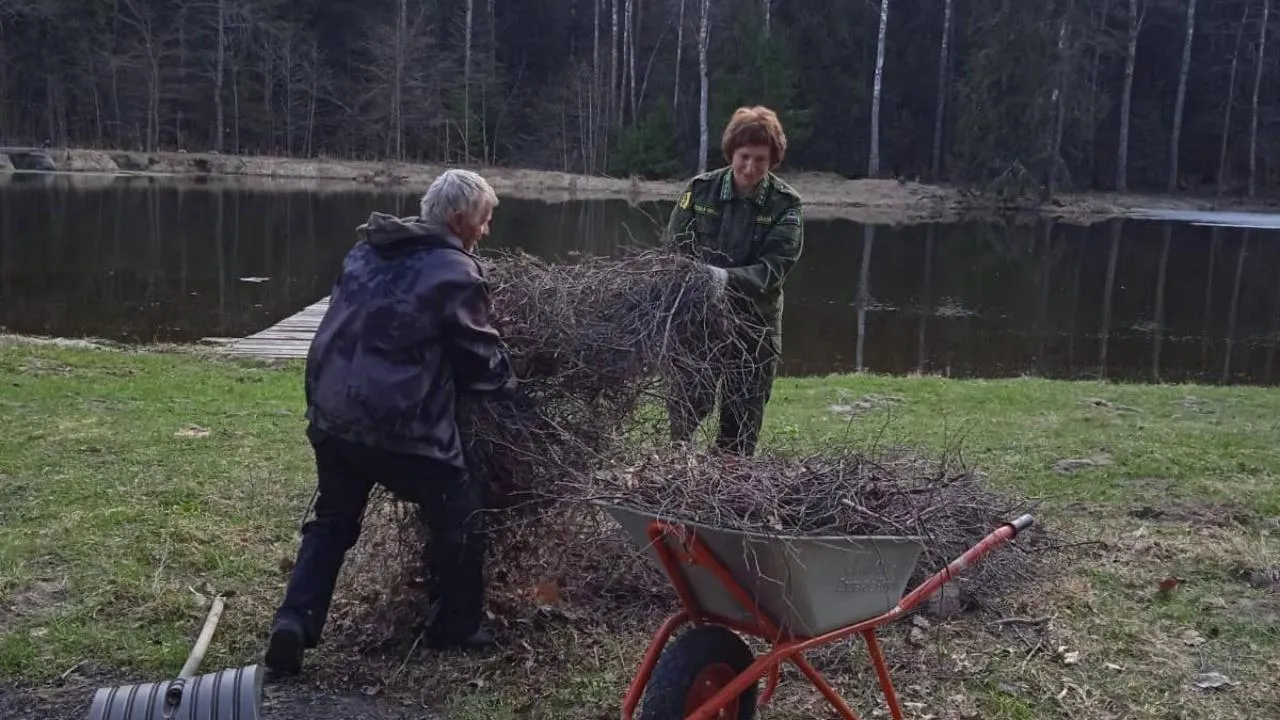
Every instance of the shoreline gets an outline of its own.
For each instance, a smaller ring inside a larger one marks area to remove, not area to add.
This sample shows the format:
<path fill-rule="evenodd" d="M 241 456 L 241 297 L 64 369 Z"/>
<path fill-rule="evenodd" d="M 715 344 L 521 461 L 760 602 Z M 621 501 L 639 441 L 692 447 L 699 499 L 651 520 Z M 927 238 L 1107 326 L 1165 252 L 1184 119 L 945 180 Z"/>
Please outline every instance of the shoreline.
<path fill-rule="evenodd" d="M 842 219 L 871 224 L 910 224 L 1017 215 L 1083 225 L 1142 214 L 1146 211 L 1280 211 L 1280 200 L 1095 192 L 1061 193 L 1045 205 L 1003 205 L 994 198 L 981 196 L 961 187 L 888 179 L 850 179 L 828 172 L 780 172 L 779 176 L 795 187 L 806 200 L 806 216 L 818 220 Z M 459 166 L 372 161 L 224 155 L 205 153 L 110 151 L 71 148 L 45 150 L 61 173 L 73 173 L 113 182 L 121 176 L 232 183 L 268 182 L 291 189 L 326 190 L 422 191 L 443 169 Z M 623 200 L 633 203 L 674 201 L 682 190 L 685 180 L 648 180 L 580 175 L 556 171 L 484 166 L 470 166 L 485 177 L 501 196 L 559 202 L 574 200 Z M 10 165 L 5 148 L 0 148 L 0 174 Z"/>

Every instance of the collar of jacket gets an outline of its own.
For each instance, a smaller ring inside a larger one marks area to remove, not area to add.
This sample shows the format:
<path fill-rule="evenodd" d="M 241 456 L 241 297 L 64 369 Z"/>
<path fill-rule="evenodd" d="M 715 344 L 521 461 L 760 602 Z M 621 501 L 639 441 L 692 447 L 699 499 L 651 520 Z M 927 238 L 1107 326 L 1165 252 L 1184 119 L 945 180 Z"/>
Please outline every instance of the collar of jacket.
<path fill-rule="evenodd" d="M 760 208 L 765 208 L 773 189 L 772 173 L 766 173 L 765 177 L 759 183 L 755 191 L 749 198 L 752 202 Z M 734 198 L 733 173 L 732 167 L 728 167 L 724 172 L 721 183 L 720 202 L 729 202 Z"/>

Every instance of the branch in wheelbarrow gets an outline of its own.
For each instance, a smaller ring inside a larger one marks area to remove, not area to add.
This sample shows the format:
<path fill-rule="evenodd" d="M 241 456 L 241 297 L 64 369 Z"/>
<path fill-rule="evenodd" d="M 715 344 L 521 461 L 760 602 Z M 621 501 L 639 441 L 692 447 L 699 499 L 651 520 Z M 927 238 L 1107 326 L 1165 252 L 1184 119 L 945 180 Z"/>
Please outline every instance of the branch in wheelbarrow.
<path fill-rule="evenodd" d="M 825 536 L 914 536 L 923 538 L 924 551 L 916 570 L 916 581 L 938 570 L 1004 522 L 1033 508 L 1033 503 L 989 488 L 979 474 L 902 453 L 874 459 L 853 451 L 794 458 L 760 455 L 750 458 L 727 458 L 715 453 L 668 452 L 645 455 L 628 467 L 588 478 L 577 488 L 565 488 L 561 493 L 612 497 L 614 502 L 682 520 L 729 529 L 776 535 Z M 1031 577 L 1032 566 L 1025 552 L 1010 551 L 989 558 L 965 580 L 966 588 L 978 598 L 998 594 Z M 1018 549 L 1037 548 L 1044 529 L 1020 539 Z"/>

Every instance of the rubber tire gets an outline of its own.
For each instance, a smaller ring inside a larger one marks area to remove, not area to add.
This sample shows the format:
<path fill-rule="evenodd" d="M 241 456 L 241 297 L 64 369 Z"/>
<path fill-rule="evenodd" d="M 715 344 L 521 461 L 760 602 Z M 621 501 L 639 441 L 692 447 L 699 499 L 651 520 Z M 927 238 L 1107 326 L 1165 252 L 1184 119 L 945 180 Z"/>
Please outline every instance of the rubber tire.
<path fill-rule="evenodd" d="M 659 657 L 644 694 L 637 720 L 684 720 L 686 696 L 699 672 L 710 665 L 727 664 L 739 675 L 755 661 L 753 653 L 743 640 L 729 628 L 716 625 L 706 625 L 691 629 L 669 644 Z M 739 696 L 739 712 L 736 720 L 751 720 L 756 714 L 757 682 L 750 685 Z"/>

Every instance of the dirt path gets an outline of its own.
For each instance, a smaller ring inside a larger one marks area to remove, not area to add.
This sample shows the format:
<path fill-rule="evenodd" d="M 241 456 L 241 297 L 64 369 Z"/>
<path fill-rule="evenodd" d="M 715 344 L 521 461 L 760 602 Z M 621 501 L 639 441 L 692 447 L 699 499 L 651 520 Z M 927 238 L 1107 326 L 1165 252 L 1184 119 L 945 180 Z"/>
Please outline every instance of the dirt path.
<path fill-rule="evenodd" d="M 264 688 L 261 720 L 443 720 L 440 716 L 423 709 L 390 700 L 360 695 L 329 694 L 312 687 L 296 685 L 278 685 L 268 683 Z M 63 687 L 34 689 L 18 689 L 0 685 L 0 718 L 7 720 L 85 720 L 95 690 L 109 683 L 72 682 Z"/>
<path fill-rule="evenodd" d="M 846 218 L 861 223 L 910 223 L 953 220 L 1014 210 L 1040 214 L 1071 223 L 1088 224 L 1142 209 L 1206 210 L 1277 210 L 1280 202 L 1130 194 L 1090 193 L 1061 194 L 1048 206 L 998 207 L 992 200 L 972 195 L 954 187 L 888 179 L 849 179 L 830 173 L 780 173 L 804 195 L 808 217 L 816 219 Z M 48 150 L 60 170 L 99 174 L 107 182 L 122 172 L 153 176 L 201 177 L 205 181 L 215 178 L 220 182 L 246 182 L 267 178 L 314 190 L 388 187 L 423 188 L 445 167 L 438 165 L 184 153 L 77 150 Z M 502 195 L 554 201 L 573 199 L 627 199 L 632 201 L 675 200 L 682 188 L 682 182 L 642 180 L 579 175 L 550 171 L 490 167 L 478 168 Z M 0 147 L 0 174 L 8 160 Z"/>

